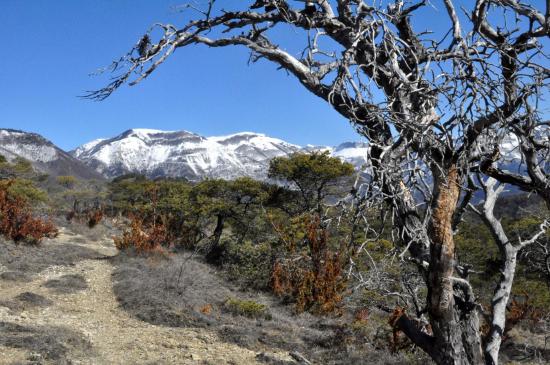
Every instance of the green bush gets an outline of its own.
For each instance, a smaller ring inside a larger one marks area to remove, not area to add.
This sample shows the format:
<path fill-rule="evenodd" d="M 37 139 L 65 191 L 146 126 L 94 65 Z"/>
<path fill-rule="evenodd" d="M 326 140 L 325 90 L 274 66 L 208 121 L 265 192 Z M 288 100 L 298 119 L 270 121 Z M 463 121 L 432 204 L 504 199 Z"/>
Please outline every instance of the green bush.
<path fill-rule="evenodd" d="M 256 302 L 251 300 L 243 300 L 236 298 L 228 298 L 224 304 L 224 309 L 232 314 L 244 316 L 250 318 L 258 318 L 271 319 L 271 316 L 267 310 L 267 306 Z"/>
<path fill-rule="evenodd" d="M 530 304 L 537 308 L 542 309 L 546 311 L 550 311 L 550 291 L 547 284 L 541 281 L 536 280 L 532 280 L 519 276 L 516 280 L 513 287 L 512 295 L 520 297 L 528 294 L 530 300 Z"/>
<path fill-rule="evenodd" d="M 16 174 L 24 174 L 33 172 L 32 162 L 20 157 L 18 157 L 14 160 L 13 165 L 13 169 Z"/>
<path fill-rule="evenodd" d="M 240 243 L 230 240 L 226 240 L 222 243 L 224 247 L 223 265 L 227 273 L 230 280 L 235 281 L 241 284 L 245 287 L 260 290 L 269 288 L 272 265 L 273 265 L 273 251 L 269 243 L 265 243 L 255 244 L 250 241 L 245 241 Z"/>
<path fill-rule="evenodd" d="M 58 176 L 56 180 L 58 184 L 62 186 L 67 188 L 71 188 L 75 186 L 77 182 L 77 178 L 71 175 L 66 175 L 68 176 Z"/>
<path fill-rule="evenodd" d="M 25 179 L 17 178 L 19 179 L 13 179 L 8 189 L 10 194 L 11 194 L 15 197 L 18 197 L 30 203 L 44 203 L 48 201 L 48 195 L 43 189 L 37 188 L 33 181 Z"/>

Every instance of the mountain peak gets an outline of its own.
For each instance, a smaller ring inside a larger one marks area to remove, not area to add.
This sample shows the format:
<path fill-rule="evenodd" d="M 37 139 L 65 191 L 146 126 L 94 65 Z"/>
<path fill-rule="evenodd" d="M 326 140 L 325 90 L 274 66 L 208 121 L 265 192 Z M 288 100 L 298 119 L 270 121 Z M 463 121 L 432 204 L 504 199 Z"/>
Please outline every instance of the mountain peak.
<path fill-rule="evenodd" d="M 168 133 L 172 133 L 175 131 L 169 131 L 153 129 L 143 128 L 135 128 L 128 130 L 130 131 L 137 134 L 157 134 Z"/>
<path fill-rule="evenodd" d="M 231 179 L 242 176 L 248 176 L 258 179 L 267 179 L 267 172 L 270 160 L 275 157 L 286 156 L 296 152 L 311 150 L 264 134 L 247 131 L 220 136 L 204 137 L 188 131 L 167 131 L 137 128 L 126 131 L 114 138 L 93 141 L 73 151 L 73 155 L 107 177 L 114 177 L 128 173 L 139 173 L 151 177 L 184 177 L 190 180 L 199 180 L 205 178 L 218 178 Z M 349 143 L 340 145 L 340 155 L 332 147 L 316 147 L 315 150 L 326 150 L 359 166 L 364 164 L 366 145 Z"/>
<path fill-rule="evenodd" d="M 55 176 L 62 175 L 73 175 L 80 178 L 89 179 L 101 179 L 102 176 L 56 146 L 50 141 L 38 134 L 12 129 L 0 129 L 0 154 L 4 155 L 10 161 L 18 157 L 23 158 L 31 162 L 36 170 L 40 172 Z"/>
<path fill-rule="evenodd" d="M 297 151 L 301 147 L 258 133 L 244 132 L 223 136 L 205 137 L 186 131 L 164 131 L 140 128 L 127 130 L 115 138 L 92 141 L 76 149 L 72 154 L 107 177 L 112 177 L 131 172 L 144 174 L 151 177 L 185 177 L 191 180 L 197 180 L 207 177 L 231 179 L 240 176 L 250 176 L 262 179 L 266 178 L 267 167 L 270 159 Z"/>

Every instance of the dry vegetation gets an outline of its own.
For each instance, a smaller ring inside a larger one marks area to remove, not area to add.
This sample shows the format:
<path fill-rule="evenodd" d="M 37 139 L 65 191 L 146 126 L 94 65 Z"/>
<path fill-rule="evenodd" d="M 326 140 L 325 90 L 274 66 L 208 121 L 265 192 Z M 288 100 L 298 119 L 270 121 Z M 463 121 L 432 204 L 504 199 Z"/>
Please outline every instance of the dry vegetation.
<path fill-rule="evenodd" d="M 367 241 L 349 216 L 326 209 L 325 197 L 329 194 L 336 199 L 349 189 L 349 180 L 315 195 L 316 186 L 303 192 L 244 179 L 230 182 L 211 180 L 196 184 L 164 180 L 153 181 L 133 176 L 119 178 L 103 189 L 102 198 L 90 197 L 70 203 L 63 191 L 50 194 L 48 204 L 66 208 L 46 223 L 35 217 L 30 208 L 29 197 L 41 197 L 42 193 L 27 182 L 14 189 L 12 180 L 3 183 L 0 215 L 10 228 L 33 226 L 37 240 L 27 233 L 22 240 L 28 242 L 44 241 L 43 245 L 20 245 L 2 241 L 0 247 L 0 290 L 7 294 L 0 300 L 0 350 L 27 354 L 24 360 L 48 363 L 70 363 L 72 359 L 92 357 L 96 346 L 79 332 L 78 323 L 111 313 L 114 331 L 125 332 L 115 326 L 126 326 L 129 321 L 173 344 L 175 350 L 183 345 L 165 333 L 172 331 L 207 331 L 215 336 L 208 346 L 236 348 L 235 359 L 245 348 L 247 359 L 237 363 L 261 362 L 276 364 L 311 363 L 328 364 L 423 364 L 431 361 L 403 332 L 398 324 L 403 316 L 412 316 L 421 309 L 423 287 L 412 269 L 398 260 L 390 232 Z M 528 257 L 520 261 L 518 282 L 507 310 L 507 323 L 503 336 L 502 360 L 539 364 L 550 360 L 547 309 L 550 298 L 540 286 L 547 277 L 531 268 Z M 497 277 L 495 251 L 484 249 L 483 243 L 491 241 L 490 233 L 479 224 L 474 215 L 468 215 L 456 238 L 460 257 L 486 270 L 476 276 L 476 291 L 481 301 L 490 300 L 491 282 Z M 537 227 L 535 207 L 519 217 L 505 213 L 512 208 L 501 209 L 504 224 L 521 236 Z M 59 325 L 60 313 L 48 323 L 36 322 L 43 313 L 55 312 L 68 298 L 80 298 L 73 305 L 91 305 L 75 312 L 70 326 Z M 94 298 L 84 299 L 91 292 L 99 298 L 96 279 L 90 275 L 102 270 L 109 281 L 101 283 L 102 303 L 114 303 L 119 311 L 94 306 Z M 59 226 L 63 238 L 51 240 L 41 228 Z M 294 169 L 293 162 L 279 159 L 279 167 L 284 171 L 308 171 L 304 168 Z M 66 178 L 59 182 L 62 189 L 72 189 L 81 182 Z M 338 164 L 332 163 L 326 172 L 330 182 L 338 173 Z M 375 212 L 369 213 L 370 222 L 384 225 Z M 151 356 L 162 356 L 162 344 L 153 348 Z M 418 321 L 418 326 L 427 333 L 432 332 L 429 324 Z M 539 288 L 536 296 L 525 295 L 527 288 Z M 297 162 L 308 166 L 312 161 L 301 155 Z M 363 274 L 360 278 L 350 275 L 352 267 Z M 122 349 L 110 346 L 109 353 L 114 356 Z M 317 178 L 322 178 L 322 166 L 316 164 Z M 482 322 L 482 334 L 490 333 L 486 322 Z M 174 350 L 171 359 L 178 359 L 183 352 Z M 209 361 L 223 358 L 215 351 Z M 312 178 L 306 174 L 295 179 Z M 25 322 L 30 314 L 33 322 Z"/>
<path fill-rule="evenodd" d="M 53 223 L 39 218 L 34 217 L 29 203 L 24 196 L 18 195 L 11 190 L 12 186 L 15 184 L 15 180 L 9 180 L 0 182 L 0 233 L 8 238 L 17 242 L 22 241 L 33 244 L 38 244 L 44 237 L 54 237 L 57 233 L 57 229 Z"/>
<path fill-rule="evenodd" d="M 392 353 L 390 348 L 391 328 L 386 322 L 387 314 L 374 308 L 369 319 L 346 316 L 317 316 L 306 312 L 297 314 L 294 305 L 284 305 L 267 293 L 244 291 L 225 280 L 223 271 L 210 266 L 197 257 L 190 254 L 176 254 L 169 257 L 154 255 L 137 255 L 127 252 L 119 254 L 113 262 L 115 266 L 114 279 L 114 292 L 123 308 L 138 318 L 153 324 L 174 327 L 196 326 L 209 328 L 217 332 L 221 338 L 261 353 L 271 348 L 277 348 L 292 352 L 298 352 L 314 363 L 335 364 L 409 364 L 425 362 L 426 358 L 416 351 L 409 353 Z"/>
<path fill-rule="evenodd" d="M 337 313 L 347 287 L 344 271 L 348 259 L 345 255 L 344 247 L 334 250 L 329 247 L 328 236 L 329 232 L 321 226 L 319 216 L 312 217 L 306 216 L 305 220 L 307 243 L 309 250 L 308 256 L 302 256 L 302 260 L 297 260 L 294 255 L 275 261 L 271 275 L 271 288 L 276 295 L 291 297 L 296 303 L 296 311 L 302 312 L 307 310 L 322 314 Z M 290 243 L 291 247 L 287 247 L 292 255 L 296 243 Z M 288 237 L 284 242 L 288 243 L 292 238 Z"/>
<path fill-rule="evenodd" d="M 114 237 L 114 243 L 118 250 L 123 250 L 132 249 L 139 253 L 148 253 L 155 252 L 159 253 L 163 252 L 164 248 L 170 245 L 172 241 L 166 227 L 161 223 L 147 223 L 144 218 L 134 214 L 130 219 L 129 228 L 125 229 L 120 237 Z"/>

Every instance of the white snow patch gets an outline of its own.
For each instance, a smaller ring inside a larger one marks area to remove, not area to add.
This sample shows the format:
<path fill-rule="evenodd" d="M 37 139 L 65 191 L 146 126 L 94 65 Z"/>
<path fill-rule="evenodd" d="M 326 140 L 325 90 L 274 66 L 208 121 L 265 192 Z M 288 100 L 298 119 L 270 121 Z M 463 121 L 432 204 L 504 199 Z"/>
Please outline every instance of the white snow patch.
<path fill-rule="evenodd" d="M 261 179 L 266 178 L 269 162 L 272 158 L 298 152 L 326 151 L 332 155 L 359 166 L 364 164 L 368 150 L 365 144 L 356 144 L 342 145 L 338 148 L 309 145 L 305 148 L 260 133 L 244 132 L 221 136 L 204 137 L 185 131 L 177 132 L 169 132 L 152 129 L 133 129 L 130 133 L 126 132 L 100 145 L 95 140 L 79 148 L 83 151 L 76 156 L 86 163 L 101 162 L 98 171 L 115 171 L 120 167 L 130 172 L 151 173 L 161 171 L 172 176 L 178 176 L 178 173 L 187 174 L 191 171 L 197 177 L 232 178 L 245 175 Z"/>
<path fill-rule="evenodd" d="M 59 157 L 57 151 L 54 147 L 48 146 L 38 146 L 30 144 L 21 144 L 12 143 L 8 144 L 3 144 L 2 147 L 7 150 L 24 158 L 31 161 L 42 162 L 50 162 L 55 160 Z"/>

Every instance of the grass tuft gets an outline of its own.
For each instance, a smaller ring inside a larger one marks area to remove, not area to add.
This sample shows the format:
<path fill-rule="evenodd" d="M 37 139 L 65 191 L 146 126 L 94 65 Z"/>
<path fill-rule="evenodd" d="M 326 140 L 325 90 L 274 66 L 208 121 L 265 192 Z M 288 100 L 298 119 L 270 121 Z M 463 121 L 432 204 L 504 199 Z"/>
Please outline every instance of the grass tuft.
<path fill-rule="evenodd" d="M 266 305 L 258 303 L 254 301 L 250 300 L 243 300 L 235 298 L 230 298 L 226 300 L 224 306 L 225 310 L 233 314 L 238 315 L 245 316 L 249 318 L 258 318 L 271 319 L 271 315 L 269 313 Z"/>

